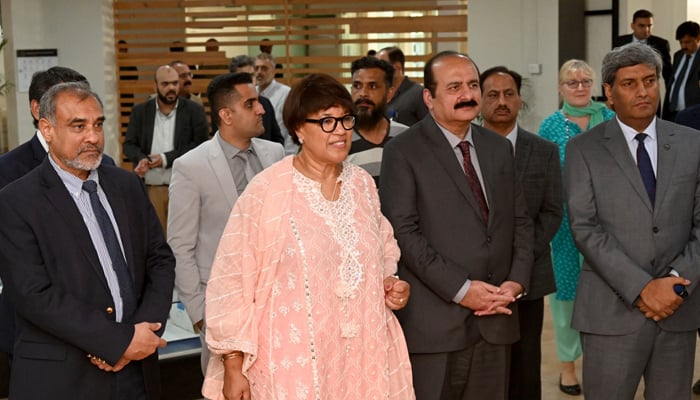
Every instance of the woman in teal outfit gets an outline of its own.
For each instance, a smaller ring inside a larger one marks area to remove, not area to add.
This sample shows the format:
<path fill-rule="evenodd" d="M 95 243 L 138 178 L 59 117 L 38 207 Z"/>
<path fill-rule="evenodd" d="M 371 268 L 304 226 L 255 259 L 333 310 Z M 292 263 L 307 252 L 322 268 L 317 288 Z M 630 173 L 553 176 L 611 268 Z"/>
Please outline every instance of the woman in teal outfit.
<path fill-rule="evenodd" d="M 574 361 L 581 357 L 581 348 L 579 332 L 570 327 L 576 289 L 582 260 L 573 241 L 565 208 L 562 224 L 552 241 L 552 251 L 557 292 L 549 296 L 554 325 L 554 330 L 557 347 L 557 353 L 562 365 L 560 380 L 560 389 L 567 394 L 577 395 L 582 392 L 576 376 Z M 560 158 L 563 170 L 566 143 L 570 138 L 583 132 L 604 121 L 613 118 L 615 114 L 602 103 L 590 100 L 595 76 L 593 69 L 585 61 L 573 59 L 563 64 L 559 72 L 559 92 L 563 101 L 562 107 L 544 120 L 539 128 L 539 135 L 557 144 L 559 148 Z"/>

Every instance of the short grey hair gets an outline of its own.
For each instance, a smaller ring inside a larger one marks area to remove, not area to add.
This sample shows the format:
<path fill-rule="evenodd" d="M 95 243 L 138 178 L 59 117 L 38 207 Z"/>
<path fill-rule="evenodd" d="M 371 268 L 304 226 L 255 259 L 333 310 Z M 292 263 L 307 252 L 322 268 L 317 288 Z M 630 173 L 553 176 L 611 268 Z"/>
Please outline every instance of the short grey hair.
<path fill-rule="evenodd" d="M 608 52 L 603 58 L 601 71 L 602 75 L 603 83 L 612 86 L 614 82 L 617 71 L 622 68 L 643 64 L 655 69 L 657 78 L 661 75 L 662 63 L 660 54 L 650 46 L 642 43 L 634 42 L 623 46 L 615 48 Z"/>
<path fill-rule="evenodd" d="M 276 62 L 274 56 L 268 53 L 261 53 L 256 56 L 256 60 L 269 60 L 273 66 L 274 69 Z"/>
<path fill-rule="evenodd" d="M 67 93 L 77 96 L 81 100 L 91 97 L 95 99 L 103 109 L 103 105 L 98 95 L 94 92 L 90 90 L 90 86 L 85 82 L 66 82 L 55 85 L 42 95 L 40 102 L 39 115 L 39 119 L 44 118 L 53 124 L 55 123 L 55 117 L 57 105 L 57 99 L 60 94 Z"/>

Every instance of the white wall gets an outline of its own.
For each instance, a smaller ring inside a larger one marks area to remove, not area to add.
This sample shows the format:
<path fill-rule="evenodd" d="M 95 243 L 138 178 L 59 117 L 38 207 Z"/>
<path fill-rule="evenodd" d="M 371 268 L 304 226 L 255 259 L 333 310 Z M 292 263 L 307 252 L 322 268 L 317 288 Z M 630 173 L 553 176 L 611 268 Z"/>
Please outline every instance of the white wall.
<path fill-rule="evenodd" d="M 99 95 L 105 104 L 105 114 L 107 118 L 105 134 L 106 152 L 114 157 L 118 156 L 118 117 L 115 97 L 116 90 L 114 58 L 112 4 L 111 0 L 1 0 L 3 20 L 2 24 L 4 33 L 10 42 L 3 54 L 7 79 L 17 82 L 15 53 L 16 49 L 32 49 L 57 48 L 59 65 L 75 69 L 87 77 L 93 90 Z M 8 95 L 8 148 L 13 148 L 30 138 L 34 131 L 28 101 L 28 92 L 20 92 L 16 84 L 14 88 Z"/>
<path fill-rule="evenodd" d="M 557 81 L 558 65 L 558 0 L 471 0 L 469 4 L 468 28 L 469 32 L 468 52 L 482 71 L 495 65 L 503 65 L 520 73 L 524 79 L 522 91 L 523 98 L 528 107 L 528 112 L 521 112 L 520 124 L 526 129 L 537 133 L 540 122 L 558 107 Z M 541 66 L 541 73 L 535 74 L 528 72 L 530 66 Z"/>

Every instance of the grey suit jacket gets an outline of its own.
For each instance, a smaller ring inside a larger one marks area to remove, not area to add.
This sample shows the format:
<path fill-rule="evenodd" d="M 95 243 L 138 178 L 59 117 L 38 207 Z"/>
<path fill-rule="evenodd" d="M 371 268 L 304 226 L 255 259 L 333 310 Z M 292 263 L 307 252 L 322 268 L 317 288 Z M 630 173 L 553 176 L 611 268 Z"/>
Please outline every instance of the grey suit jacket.
<path fill-rule="evenodd" d="M 523 129 L 518 128 L 515 152 L 515 161 L 517 174 L 528 208 L 528 212 L 534 223 L 534 259 L 528 293 L 524 300 L 534 300 L 556 291 L 552 262 L 550 242 L 560 226 L 563 213 L 563 193 L 561 169 L 559 159 L 558 147 L 553 143 Z"/>
<path fill-rule="evenodd" d="M 692 129 L 662 120 L 656 119 L 658 146 L 656 199 L 653 208 L 646 192 L 638 170 L 617 120 L 613 119 L 597 126 L 591 130 L 570 140 L 566 148 L 565 185 L 570 223 L 575 243 L 585 258 L 579 280 L 572 324 L 574 328 L 587 333 L 613 335 L 634 333 L 644 322 L 646 318 L 635 305 L 640 292 L 651 279 L 665 276 L 671 267 L 693 283 L 688 289 L 689 295 L 674 315 L 657 323 L 662 329 L 674 331 L 694 330 L 700 326 L 700 297 L 695 290 L 700 279 L 700 184 L 700 135 Z"/>
<path fill-rule="evenodd" d="M 167 168 L 173 167 L 173 161 L 209 138 L 209 128 L 204 109 L 198 104 L 183 98 L 179 98 L 178 102 L 173 140 L 173 150 L 165 153 L 167 160 Z M 156 98 L 148 100 L 133 107 L 123 145 L 123 152 L 134 165 L 151 153 L 156 111 Z"/>
<path fill-rule="evenodd" d="M 527 289 L 532 263 L 532 227 L 520 186 L 517 182 L 511 144 L 506 139 L 495 133 L 475 125 L 471 128 L 490 209 L 487 227 L 482 220 L 479 207 L 454 152 L 432 117 L 427 117 L 387 143 L 383 154 L 379 191 L 383 212 L 391 222 L 402 253 L 399 265 L 399 276 L 411 284 L 411 301 L 397 315 L 402 325 L 410 353 L 448 352 L 466 348 L 481 337 L 494 344 L 508 344 L 519 340 L 517 304 L 513 304 L 513 316 L 498 315 L 474 318 L 472 311 L 452 301 L 467 279 L 484 281 L 496 285 L 508 280 L 519 282 Z"/>
<path fill-rule="evenodd" d="M 204 319 L 204 311 L 206 286 L 217 247 L 232 208 L 238 197 L 231 171 L 220 144 L 218 131 L 214 138 L 200 145 L 175 161 L 169 191 L 168 230 L 168 241 L 175 255 L 176 261 L 176 278 L 175 283 L 180 299 L 194 324 Z M 251 144 L 265 169 L 284 157 L 284 149 L 281 144 L 254 138 Z"/>

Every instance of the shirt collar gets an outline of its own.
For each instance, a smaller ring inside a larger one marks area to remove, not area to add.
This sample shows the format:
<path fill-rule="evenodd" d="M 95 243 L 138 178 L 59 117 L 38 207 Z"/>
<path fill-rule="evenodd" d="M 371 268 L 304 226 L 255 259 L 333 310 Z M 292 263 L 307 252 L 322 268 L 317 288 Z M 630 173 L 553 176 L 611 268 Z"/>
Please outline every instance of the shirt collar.
<path fill-rule="evenodd" d="M 448 141 L 451 147 L 454 148 L 458 146 L 462 141 L 459 137 L 450 131 L 443 127 L 436 121 L 435 123 L 439 128 L 445 137 Z M 471 134 L 471 124 L 469 124 L 468 130 L 464 140 L 468 142 L 473 148 L 474 145 Z"/>
<path fill-rule="evenodd" d="M 169 117 L 174 116 L 179 104 L 179 96 L 178 98 L 173 109 L 170 114 L 165 114 L 160 111 L 159 103 L 157 98 L 158 94 L 156 94 L 156 97 L 155 102 L 157 114 L 158 114 L 162 115 L 166 117 Z"/>
<path fill-rule="evenodd" d="M 645 133 L 652 142 L 655 142 L 657 139 L 656 124 L 656 116 L 652 121 L 642 132 L 639 132 L 633 128 L 625 124 L 616 116 L 616 119 L 624 135 L 627 142 L 630 143 L 634 142 L 636 140 L 635 138 L 638 133 Z"/>
<path fill-rule="evenodd" d="M 80 196 L 82 189 L 83 180 L 72 174 L 64 170 L 56 163 L 51 155 L 48 156 L 50 162 L 52 166 L 67 189 L 73 196 Z M 99 186 L 99 175 L 95 169 L 90 171 L 87 179 L 95 181 Z"/>
<path fill-rule="evenodd" d="M 48 151 L 48 144 L 45 139 L 43 135 L 39 129 L 37 129 L 35 135 L 36 133 L 37 138 L 42 146 L 47 153 Z"/>

